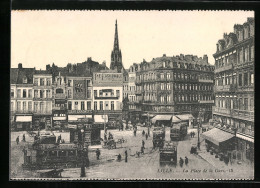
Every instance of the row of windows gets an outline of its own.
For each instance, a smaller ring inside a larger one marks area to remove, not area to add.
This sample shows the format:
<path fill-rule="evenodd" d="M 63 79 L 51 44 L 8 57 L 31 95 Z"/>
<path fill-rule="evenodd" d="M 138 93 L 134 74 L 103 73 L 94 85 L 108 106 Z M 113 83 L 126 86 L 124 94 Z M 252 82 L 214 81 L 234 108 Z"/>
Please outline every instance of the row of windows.
<path fill-rule="evenodd" d="M 34 90 L 34 98 L 52 98 L 51 91 L 52 90 Z"/>
<path fill-rule="evenodd" d="M 220 98 L 216 98 L 215 102 L 216 107 L 230 109 L 248 110 L 252 111 L 253 109 L 254 111 L 254 99 L 252 98 Z"/>
<path fill-rule="evenodd" d="M 29 89 L 17 89 L 17 98 L 32 98 L 32 89 L 27 90 Z M 11 89 L 11 98 L 14 98 L 14 89 Z"/>
<path fill-rule="evenodd" d="M 243 73 L 239 74 L 238 79 L 238 85 L 241 86 L 246 86 L 253 85 L 254 83 L 254 73 L 252 72 L 245 72 L 242 74 Z"/>
<path fill-rule="evenodd" d="M 213 99 L 212 95 L 202 95 L 198 94 L 200 95 L 194 94 L 192 95 L 186 94 L 182 95 L 175 95 L 175 98 L 174 98 L 176 102 L 186 102 L 199 101 L 197 100 L 204 101 L 213 100 Z"/>
<path fill-rule="evenodd" d="M 33 103 L 31 101 L 25 102 L 27 101 L 20 102 L 22 101 L 17 101 L 16 104 L 16 108 L 15 110 L 14 103 L 15 102 L 11 102 L 11 111 L 15 111 L 16 110 L 19 112 L 33 112 L 31 111 L 38 112 L 43 112 L 41 113 L 47 112 L 51 112 L 51 102 L 43 103 L 45 102 L 34 102 L 34 109 L 32 105 Z"/>
<path fill-rule="evenodd" d="M 209 91 L 213 90 L 213 86 L 212 85 L 200 84 L 179 84 L 175 83 L 174 88 L 175 86 L 175 90 L 197 90 L 201 91 L 206 90 L 204 91 Z"/>
<path fill-rule="evenodd" d="M 91 101 L 86 101 L 88 102 L 82 101 L 81 102 L 75 101 L 72 107 L 72 102 L 70 101 L 68 101 L 68 110 L 84 110 L 88 109 L 86 110 L 91 110 Z M 85 102 L 86 104 L 88 106 L 85 106 Z"/>
<path fill-rule="evenodd" d="M 115 97 L 113 88 L 111 91 L 107 91 L 99 90 L 99 97 Z M 120 90 L 116 90 L 116 97 L 120 97 Z M 94 97 L 97 97 L 97 92 L 98 94 L 97 90 L 94 90 Z"/>
<path fill-rule="evenodd" d="M 109 106 L 109 101 L 106 101 L 102 102 L 104 101 L 99 101 L 99 109 L 98 106 L 98 102 L 96 101 L 94 101 L 94 110 L 115 110 L 115 102 L 113 101 L 110 102 L 110 104 Z M 120 102 L 117 101 L 116 104 L 117 105 L 116 109 L 120 109 Z M 110 108 L 108 107 L 110 106 Z"/>
<path fill-rule="evenodd" d="M 39 86 L 51 86 L 51 78 L 34 78 L 34 85 Z"/>

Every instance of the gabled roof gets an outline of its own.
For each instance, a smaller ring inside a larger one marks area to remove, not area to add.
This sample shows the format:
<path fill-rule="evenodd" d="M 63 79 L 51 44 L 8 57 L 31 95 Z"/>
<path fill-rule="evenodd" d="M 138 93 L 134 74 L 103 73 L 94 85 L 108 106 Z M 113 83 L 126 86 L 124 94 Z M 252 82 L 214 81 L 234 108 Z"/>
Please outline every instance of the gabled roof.
<path fill-rule="evenodd" d="M 11 68 L 10 71 L 10 84 L 16 84 L 17 82 L 18 76 L 18 72 L 19 72 L 18 68 Z"/>

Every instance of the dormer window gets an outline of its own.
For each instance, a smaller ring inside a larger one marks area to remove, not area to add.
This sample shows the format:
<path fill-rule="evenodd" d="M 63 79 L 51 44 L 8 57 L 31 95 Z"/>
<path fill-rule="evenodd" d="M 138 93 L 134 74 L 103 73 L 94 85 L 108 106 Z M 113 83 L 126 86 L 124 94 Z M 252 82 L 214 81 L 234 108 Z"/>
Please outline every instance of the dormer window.
<path fill-rule="evenodd" d="M 163 62 L 163 68 L 165 68 L 166 64 L 166 62 Z"/>
<path fill-rule="evenodd" d="M 26 77 L 23 78 L 23 82 L 25 85 L 28 81 Z"/>

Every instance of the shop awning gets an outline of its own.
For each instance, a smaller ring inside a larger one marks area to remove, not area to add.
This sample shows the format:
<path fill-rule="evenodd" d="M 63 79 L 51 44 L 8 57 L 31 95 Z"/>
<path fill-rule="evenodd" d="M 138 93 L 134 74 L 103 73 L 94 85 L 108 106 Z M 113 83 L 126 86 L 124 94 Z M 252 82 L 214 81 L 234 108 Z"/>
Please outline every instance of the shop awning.
<path fill-rule="evenodd" d="M 190 120 L 195 118 L 190 114 L 184 114 L 182 115 L 176 115 L 177 117 L 183 121 L 185 121 Z"/>
<path fill-rule="evenodd" d="M 32 122 L 32 116 L 16 116 L 16 122 Z"/>
<path fill-rule="evenodd" d="M 152 121 L 153 123 L 157 121 L 166 121 L 169 120 L 167 121 L 171 120 L 172 116 L 173 115 L 156 115 L 156 116 L 152 118 Z"/>
<path fill-rule="evenodd" d="M 108 116 L 106 115 L 94 115 L 94 122 L 97 123 L 107 123 L 108 121 Z"/>
<path fill-rule="evenodd" d="M 180 120 L 177 116 L 172 116 L 172 122 L 174 123 L 181 122 L 181 118 Z"/>
<path fill-rule="evenodd" d="M 241 139 L 254 143 L 254 139 L 243 135 L 237 133 L 236 136 Z"/>
<path fill-rule="evenodd" d="M 202 137 L 211 142 L 214 143 L 214 144 L 219 146 L 219 144 L 228 140 L 234 137 L 234 135 L 230 133 L 226 132 L 216 128 L 214 128 L 210 130 L 201 134 Z"/>
<path fill-rule="evenodd" d="M 82 119 L 87 118 L 92 118 L 92 115 L 68 115 L 68 121 L 78 121 L 76 120 L 81 119 L 84 118 Z"/>
<path fill-rule="evenodd" d="M 150 117 L 155 117 L 153 116 L 155 115 L 151 114 L 144 113 L 146 114 L 142 114 L 142 116 L 147 116 L 147 118 L 149 114 L 149 118 Z"/>
<path fill-rule="evenodd" d="M 66 117 L 53 117 L 53 120 L 66 120 Z"/>

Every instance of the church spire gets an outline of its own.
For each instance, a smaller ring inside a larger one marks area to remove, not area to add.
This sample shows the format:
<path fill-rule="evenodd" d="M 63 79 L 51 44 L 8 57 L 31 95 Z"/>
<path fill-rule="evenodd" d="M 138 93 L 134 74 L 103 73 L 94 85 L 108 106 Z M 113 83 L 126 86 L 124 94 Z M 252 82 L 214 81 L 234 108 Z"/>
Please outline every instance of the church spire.
<path fill-rule="evenodd" d="M 114 51 L 117 50 L 119 50 L 119 46 L 118 35 L 117 23 L 117 19 L 115 25 L 115 31 L 114 44 Z"/>
<path fill-rule="evenodd" d="M 116 20 L 115 24 L 115 28 L 114 45 L 113 50 L 111 54 L 111 60 L 110 69 L 113 70 L 117 70 L 117 72 L 121 72 L 123 67 L 122 62 L 122 57 L 121 50 L 119 48 L 118 30 L 117 24 L 117 20 Z"/>

